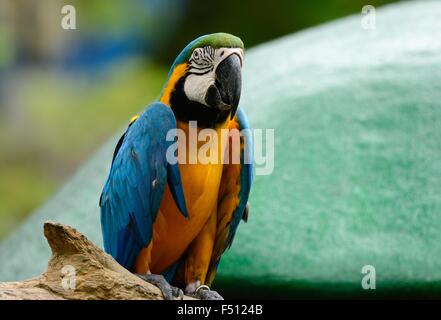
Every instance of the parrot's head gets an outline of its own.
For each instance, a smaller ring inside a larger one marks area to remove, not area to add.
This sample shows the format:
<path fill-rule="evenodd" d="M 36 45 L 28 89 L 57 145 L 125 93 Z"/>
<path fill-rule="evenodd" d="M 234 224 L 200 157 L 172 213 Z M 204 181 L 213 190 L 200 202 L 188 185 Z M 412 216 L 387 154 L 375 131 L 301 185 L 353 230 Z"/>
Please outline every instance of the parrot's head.
<path fill-rule="evenodd" d="M 172 108 L 178 120 L 187 121 L 198 121 L 198 126 L 213 127 L 224 122 L 229 117 L 233 117 L 238 107 L 241 91 L 241 72 L 243 60 L 243 42 L 237 37 L 224 33 L 216 33 L 199 37 L 188 44 L 178 56 L 172 66 L 165 85 L 161 94 L 160 100 Z"/>

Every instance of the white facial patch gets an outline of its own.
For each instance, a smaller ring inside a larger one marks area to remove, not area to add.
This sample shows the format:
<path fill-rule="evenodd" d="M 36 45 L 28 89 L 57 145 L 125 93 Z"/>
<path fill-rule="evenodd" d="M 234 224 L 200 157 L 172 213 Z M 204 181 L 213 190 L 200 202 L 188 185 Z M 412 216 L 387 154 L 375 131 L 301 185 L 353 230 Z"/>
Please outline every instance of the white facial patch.
<path fill-rule="evenodd" d="M 243 58 L 243 50 L 239 48 L 221 48 L 215 49 L 209 46 L 202 48 L 198 48 L 194 50 L 189 61 L 190 64 L 189 69 L 189 74 L 186 79 L 184 85 L 184 91 L 188 99 L 192 101 L 195 101 L 208 106 L 205 100 L 205 98 L 208 88 L 215 83 L 216 77 L 215 72 L 217 67 L 221 62 L 232 54 L 236 54 L 239 56 L 242 64 Z"/>

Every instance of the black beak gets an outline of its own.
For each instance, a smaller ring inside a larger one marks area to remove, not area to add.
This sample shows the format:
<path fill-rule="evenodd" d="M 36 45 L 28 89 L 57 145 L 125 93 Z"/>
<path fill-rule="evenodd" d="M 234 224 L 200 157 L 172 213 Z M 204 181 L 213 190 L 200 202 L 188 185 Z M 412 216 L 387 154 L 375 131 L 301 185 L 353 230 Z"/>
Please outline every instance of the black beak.
<path fill-rule="evenodd" d="M 206 96 L 206 101 L 208 105 L 224 110 L 231 109 L 231 118 L 233 118 L 236 112 L 239 103 L 241 91 L 241 58 L 236 54 L 232 54 L 222 61 L 217 67 L 216 72 L 215 70 L 216 78 L 215 85 L 212 85 L 208 90 Z"/>

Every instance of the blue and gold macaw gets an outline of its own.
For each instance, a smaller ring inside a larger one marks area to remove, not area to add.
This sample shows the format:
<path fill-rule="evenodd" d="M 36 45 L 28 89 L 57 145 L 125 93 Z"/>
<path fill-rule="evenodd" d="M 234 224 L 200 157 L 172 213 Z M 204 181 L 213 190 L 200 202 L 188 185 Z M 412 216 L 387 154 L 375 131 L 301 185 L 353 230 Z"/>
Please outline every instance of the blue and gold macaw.
<path fill-rule="evenodd" d="M 100 200 L 102 230 L 105 250 L 109 253 L 123 266 L 161 289 L 166 300 L 181 296 L 184 292 L 168 283 L 184 288 L 186 294 L 205 299 L 220 299 L 220 295 L 208 288 L 215 276 L 221 256 L 231 244 L 240 221 L 247 220 L 248 212 L 247 204 L 252 181 L 252 171 L 251 156 L 252 148 L 249 130 L 239 136 L 239 140 L 234 140 L 234 133 L 249 127 L 244 111 L 238 108 L 241 90 L 241 71 L 243 59 L 243 42 L 231 34 L 217 33 L 199 37 L 186 46 L 173 63 L 165 84 L 158 100 L 145 109 L 143 113 L 133 118 L 128 128 L 117 144 L 108 178 L 104 186 Z M 213 154 L 218 161 L 201 161 L 196 156 L 206 143 L 198 141 L 195 148 L 191 149 L 189 138 L 192 121 L 196 121 L 198 134 L 204 129 L 211 129 L 211 143 L 216 143 Z M 185 160 L 173 163 L 167 159 L 167 150 L 177 141 L 166 137 L 172 129 L 180 129 L 188 136 L 184 140 L 185 153 L 177 147 L 178 158 Z M 232 141 L 240 141 L 240 161 L 225 161 L 225 157 L 231 157 Z M 193 156 L 197 161 L 189 161 Z"/>

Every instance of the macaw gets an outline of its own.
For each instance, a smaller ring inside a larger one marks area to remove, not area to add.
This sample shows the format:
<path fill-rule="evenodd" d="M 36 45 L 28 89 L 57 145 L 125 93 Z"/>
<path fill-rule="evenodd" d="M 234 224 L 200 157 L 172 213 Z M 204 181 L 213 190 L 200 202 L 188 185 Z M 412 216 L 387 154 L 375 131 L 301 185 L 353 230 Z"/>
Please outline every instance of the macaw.
<path fill-rule="evenodd" d="M 182 298 L 184 293 L 202 299 L 223 299 L 216 291 L 210 289 L 222 254 L 231 245 L 240 221 L 248 218 L 248 201 L 252 180 L 252 161 L 244 161 L 252 156 L 252 143 L 248 124 L 244 111 L 238 107 L 241 91 L 241 74 L 244 46 L 240 38 L 224 33 L 217 33 L 202 36 L 190 42 L 176 58 L 171 68 L 158 100 L 132 119 L 126 131 L 116 145 L 109 174 L 104 186 L 100 199 L 102 233 L 105 251 L 111 255 L 124 267 L 145 280 L 158 286 L 166 299 Z M 218 142 L 212 150 L 218 150 L 217 161 L 205 162 L 197 158 L 196 162 L 186 161 L 202 149 L 203 144 L 199 140 L 192 150 L 188 138 L 178 142 L 184 146 L 184 152 L 178 148 L 176 152 L 180 161 L 174 163 L 167 158 L 167 151 L 179 138 L 167 139 L 169 130 L 180 129 L 188 136 L 192 121 L 196 121 L 198 134 L 205 129 L 211 129 L 213 141 Z M 240 147 L 240 161 L 224 161 L 226 156 L 231 160 L 232 141 L 239 141 Z M 238 140 L 232 136 L 242 129 Z"/>

